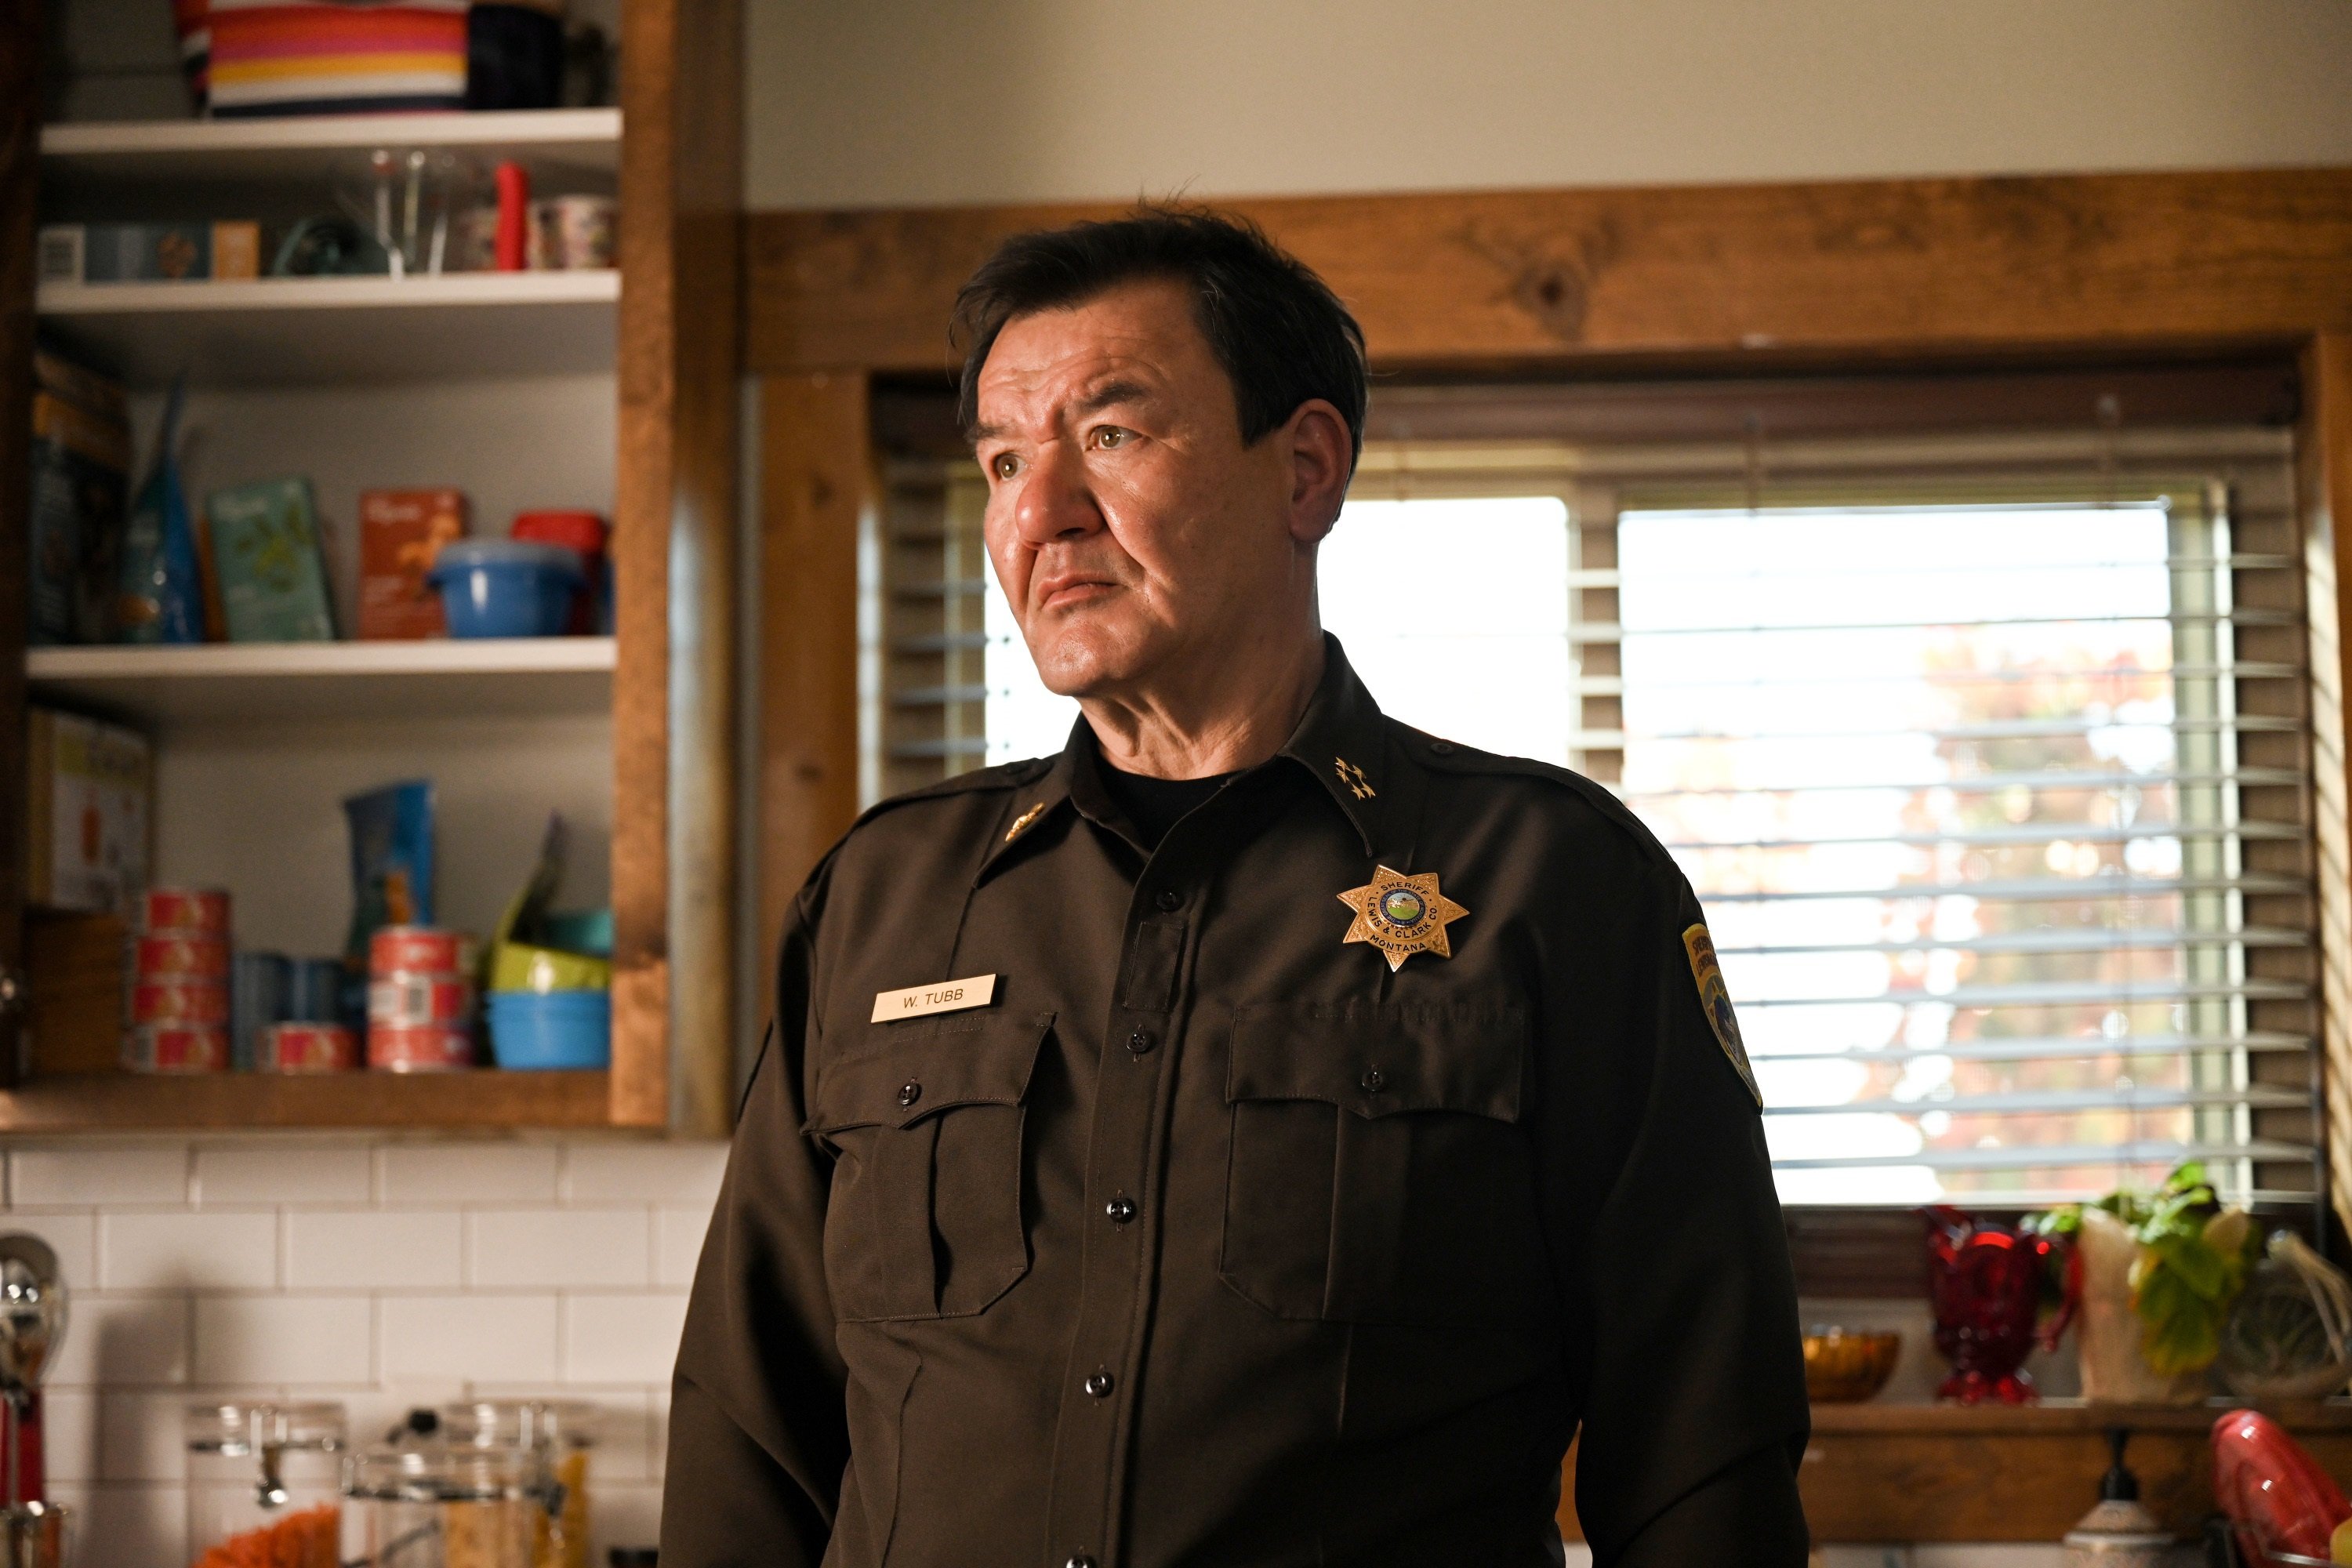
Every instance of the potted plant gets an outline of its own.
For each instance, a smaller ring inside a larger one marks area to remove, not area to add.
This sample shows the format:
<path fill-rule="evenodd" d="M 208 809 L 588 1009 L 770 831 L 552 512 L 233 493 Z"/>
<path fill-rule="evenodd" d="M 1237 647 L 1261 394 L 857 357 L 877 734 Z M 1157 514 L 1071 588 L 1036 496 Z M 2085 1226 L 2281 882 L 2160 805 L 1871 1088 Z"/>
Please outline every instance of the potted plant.
<path fill-rule="evenodd" d="M 2084 1395 L 2095 1402 L 2185 1405 L 2201 1402 L 2230 1311 L 2261 1254 L 2261 1239 L 2249 1214 L 2220 1203 L 2200 1162 L 2179 1166 L 2153 1195 L 2121 1188 L 2090 1205 L 2063 1205 L 2028 1221 L 2036 1231 L 2072 1238 L 2081 1268 L 2080 1364 Z"/>

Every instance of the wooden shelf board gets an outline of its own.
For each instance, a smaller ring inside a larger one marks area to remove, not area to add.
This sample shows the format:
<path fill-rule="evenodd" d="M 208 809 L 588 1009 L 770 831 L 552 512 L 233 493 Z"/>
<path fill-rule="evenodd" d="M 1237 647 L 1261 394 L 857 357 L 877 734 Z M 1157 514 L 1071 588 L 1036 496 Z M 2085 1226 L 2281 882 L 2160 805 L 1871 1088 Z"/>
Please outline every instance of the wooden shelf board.
<path fill-rule="evenodd" d="M 25 667 L 33 697 L 162 725 L 235 721 L 389 720 L 461 716 L 593 715 L 609 713 L 615 645 L 612 637 L 540 638 L 35 648 L 27 651 Z"/>
<path fill-rule="evenodd" d="M 13 1090 L 0 1090 L 0 1133 L 292 1128 L 583 1128 L 609 1125 L 609 1075 L 604 1072 L 481 1072 L 406 1075 L 378 1073 L 302 1075 L 226 1074 L 174 1076 L 100 1074 L 37 1079 Z"/>
<path fill-rule="evenodd" d="M 339 384 L 581 373 L 610 369 L 614 362 L 620 277 L 616 269 L 465 273 L 395 280 L 380 276 L 162 283 L 44 284 L 37 293 L 37 310 L 47 328 L 79 343 L 137 386 L 158 386 L 184 373 L 202 385 Z"/>
<path fill-rule="evenodd" d="M 2116 1426 L 2139 1431 L 2206 1432 L 2223 1413 L 2254 1403 L 2234 1398 L 2214 1398 L 2200 1405 L 2178 1406 L 2093 1404 L 2080 1399 L 2052 1399 L 2026 1406 L 1879 1402 L 1812 1404 L 1812 1427 L 1817 1434 L 1913 1434 L 1958 1436 L 2103 1433 Z M 2352 1398 L 2263 1405 L 2268 1413 L 2295 1430 L 2352 1430 Z"/>
<path fill-rule="evenodd" d="M 535 174 L 576 172 L 611 176 L 617 167 L 623 117 L 618 108 L 541 110 L 67 123 L 42 127 L 40 149 L 45 178 L 74 184 L 137 184 L 158 180 L 221 182 L 266 180 L 281 184 L 311 184 L 353 167 L 353 156 L 379 147 L 447 149 L 470 153 L 486 163 L 512 159 L 531 167 Z"/>

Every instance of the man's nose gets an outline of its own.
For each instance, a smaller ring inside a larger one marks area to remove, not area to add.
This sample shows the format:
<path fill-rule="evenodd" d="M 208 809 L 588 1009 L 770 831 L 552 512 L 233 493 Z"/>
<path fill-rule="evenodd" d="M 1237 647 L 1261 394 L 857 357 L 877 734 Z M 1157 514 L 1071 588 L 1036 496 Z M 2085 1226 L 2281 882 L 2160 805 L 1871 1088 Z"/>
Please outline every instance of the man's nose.
<path fill-rule="evenodd" d="M 1033 548 L 1082 537 L 1101 529 L 1105 524 L 1087 481 L 1085 467 L 1073 445 L 1064 440 L 1044 444 L 1035 455 L 1019 492 L 1014 510 L 1014 523 L 1020 538 Z"/>

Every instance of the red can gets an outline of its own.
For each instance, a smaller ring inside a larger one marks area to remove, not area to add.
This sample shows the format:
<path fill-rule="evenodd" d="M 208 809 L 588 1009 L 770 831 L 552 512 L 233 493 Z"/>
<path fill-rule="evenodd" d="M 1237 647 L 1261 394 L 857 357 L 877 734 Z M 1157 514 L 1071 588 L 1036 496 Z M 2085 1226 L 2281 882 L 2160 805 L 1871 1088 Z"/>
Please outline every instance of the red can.
<path fill-rule="evenodd" d="M 139 936 L 135 941 L 133 974 L 138 980 L 188 978 L 224 982 L 230 969 L 230 943 L 223 937 L 176 931 Z"/>
<path fill-rule="evenodd" d="M 476 942 L 470 934 L 440 928 L 409 925 L 382 927 L 373 934 L 370 943 L 370 968 L 373 974 L 384 977 L 404 972 L 444 975 L 471 975 L 476 964 Z"/>
<path fill-rule="evenodd" d="M 229 931 L 229 893 L 221 889 L 177 888 L 151 888 L 142 895 L 140 925 L 142 931 L 208 934 L 226 940 Z"/>
<path fill-rule="evenodd" d="M 281 1073 L 336 1072 L 356 1069 L 360 1064 L 360 1051 L 354 1032 L 344 1026 L 310 1023 L 281 1023 L 263 1026 L 257 1039 L 255 1066 L 257 1070 Z"/>
<path fill-rule="evenodd" d="M 372 1026 L 368 1031 L 367 1050 L 368 1065 L 372 1069 L 399 1072 L 425 1072 L 464 1070 L 473 1067 L 475 1041 L 471 1030 L 441 1026 L 408 1027 Z"/>
<path fill-rule="evenodd" d="M 394 973 L 372 978 L 368 989 L 368 1015 L 370 1025 L 397 1027 L 458 1026 L 470 1023 L 474 1009 L 474 989 L 470 980 L 444 973 Z"/>
<path fill-rule="evenodd" d="M 228 1023 L 230 1016 L 229 988 L 220 981 L 175 979 L 135 982 L 131 989 L 131 1021 L 135 1025 L 167 1023 L 219 1026 Z"/>
<path fill-rule="evenodd" d="M 223 1026 L 167 1024 L 135 1025 L 124 1034 L 121 1063 L 128 1071 L 142 1073 L 208 1073 L 226 1071 L 231 1061 L 228 1031 Z"/>

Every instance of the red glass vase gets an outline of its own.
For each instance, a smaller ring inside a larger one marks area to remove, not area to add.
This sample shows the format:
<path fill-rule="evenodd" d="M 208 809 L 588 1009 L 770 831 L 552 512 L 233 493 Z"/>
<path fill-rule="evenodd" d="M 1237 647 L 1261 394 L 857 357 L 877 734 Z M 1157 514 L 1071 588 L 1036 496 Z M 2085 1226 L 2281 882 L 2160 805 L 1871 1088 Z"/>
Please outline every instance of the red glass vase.
<path fill-rule="evenodd" d="M 2014 1405 L 2032 1403 L 2039 1397 L 2021 1364 L 2035 1346 L 2053 1350 L 2074 1310 L 2079 1287 L 2063 1242 L 1938 1205 L 1922 1211 L 1927 1228 L 1930 1291 L 1936 1346 L 1955 1369 L 1937 1389 L 1937 1398 L 1970 1404 L 1992 1401 Z M 2042 1281 L 2054 1268 L 2062 1271 L 2066 1284 L 2057 1309 L 2042 1322 Z"/>

